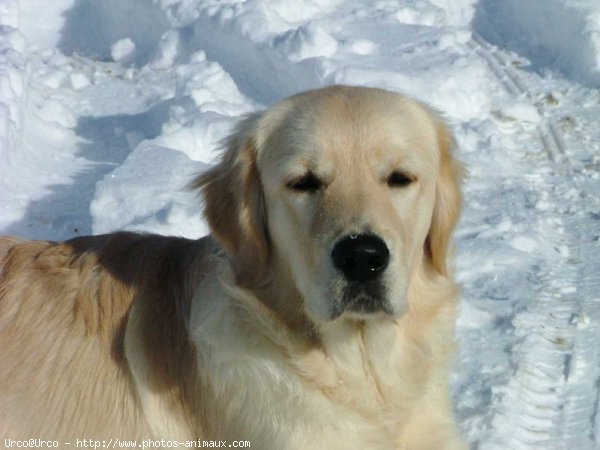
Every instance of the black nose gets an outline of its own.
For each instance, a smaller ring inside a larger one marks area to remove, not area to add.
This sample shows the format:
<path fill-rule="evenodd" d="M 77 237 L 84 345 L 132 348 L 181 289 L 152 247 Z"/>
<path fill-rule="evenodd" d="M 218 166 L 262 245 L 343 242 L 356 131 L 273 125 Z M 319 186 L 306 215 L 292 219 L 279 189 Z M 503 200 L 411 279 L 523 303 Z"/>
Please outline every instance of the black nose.
<path fill-rule="evenodd" d="M 363 282 L 377 278 L 384 271 L 388 264 L 389 260 L 389 251 L 384 241 L 380 238 L 371 234 L 362 234 L 358 235 L 350 235 L 343 238 L 335 244 L 332 253 L 333 265 L 342 272 L 348 280 Z"/>

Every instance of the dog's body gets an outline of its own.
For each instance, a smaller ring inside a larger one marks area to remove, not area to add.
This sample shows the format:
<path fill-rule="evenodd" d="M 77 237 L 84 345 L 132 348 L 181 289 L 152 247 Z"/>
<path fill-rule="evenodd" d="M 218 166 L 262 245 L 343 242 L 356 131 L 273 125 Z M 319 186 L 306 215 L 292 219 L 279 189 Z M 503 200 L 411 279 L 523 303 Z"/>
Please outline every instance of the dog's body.
<path fill-rule="evenodd" d="M 448 390 L 457 290 L 446 270 L 446 248 L 460 208 L 459 168 L 450 155 L 451 138 L 442 124 L 429 109 L 397 95 L 374 89 L 335 87 L 298 95 L 242 122 L 230 140 L 222 162 L 195 182 L 205 197 L 206 214 L 215 236 L 198 240 L 120 233 L 53 243 L 0 239 L 0 437 L 15 439 L 57 439 L 62 443 L 82 439 L 228 440 L 247 440 L 257 449 L 466 449 L 455 429 Z"/>

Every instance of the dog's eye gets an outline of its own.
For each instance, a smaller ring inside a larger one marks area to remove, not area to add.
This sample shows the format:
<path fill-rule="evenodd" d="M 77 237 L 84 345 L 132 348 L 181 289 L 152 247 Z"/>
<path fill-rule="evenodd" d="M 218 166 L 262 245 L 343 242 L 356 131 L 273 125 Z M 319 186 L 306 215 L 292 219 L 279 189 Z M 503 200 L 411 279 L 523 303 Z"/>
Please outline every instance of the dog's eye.
<path fill-rule="evenodd" d="M 310 193 L 318 191 L 322 186 L 322 182 L 313 174 L 310 172 L 306 173 L 306 174 L 292 180 L 287 183 L 287 187 L 292 190 L 300 192 L 308 192 Z"/>
<path fill-rule="evenodd" d="M 388 176 L 387 181 L 388 186 L 393 187 L 404 187 L 409 185 L 415 180 L 413 176 L 398 171 L 394 171 Z"/>

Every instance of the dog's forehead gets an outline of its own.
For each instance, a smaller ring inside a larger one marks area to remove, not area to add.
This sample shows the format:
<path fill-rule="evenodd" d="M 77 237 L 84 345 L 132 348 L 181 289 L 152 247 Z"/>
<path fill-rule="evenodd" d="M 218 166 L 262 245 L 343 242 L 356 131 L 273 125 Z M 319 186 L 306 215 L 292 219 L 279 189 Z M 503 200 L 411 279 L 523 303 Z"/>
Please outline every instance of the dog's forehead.
<path fill-rule="evenodd" d="M 436 123 L 430 111 L 414 100 L 385 91 L 357 88 L 338 91 L 317 91 L 288 99 L 265 114 L 265 120 L 264 153 L 261 157 L 267 165 L 276 164 L 280 167 L 282 163 L 309 165 L 313 164 L 337 166 L 354 158 L 368 157 L 371 162 L 392 165 L 404 162 L 411 164 L 436 164 L 439 158 Z"/>

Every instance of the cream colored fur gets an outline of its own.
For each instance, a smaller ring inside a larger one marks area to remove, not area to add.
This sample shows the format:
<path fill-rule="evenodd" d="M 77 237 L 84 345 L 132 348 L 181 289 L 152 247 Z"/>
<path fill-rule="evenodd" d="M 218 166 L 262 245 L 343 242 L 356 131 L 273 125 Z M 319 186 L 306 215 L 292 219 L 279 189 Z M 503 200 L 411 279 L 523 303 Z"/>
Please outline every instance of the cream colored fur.
<path fill-rule="evenodd" d="M 243 120 L 226 143 L 222 162 L 193 182 L 201 190 L 213 236 L 198 241 L 129 233 L 80 238 L 60 243 L 0 239 L 0 439 L 55 439 L 62 443 L 82 439 L 250 440 L 253 449 L 465 450 L 454 423 L 448 385 L 453 354 L 457 291 L 446 263 L 450 237 L 459 214 L 461 167 L 452 157 L 452 136 L 433 111 L 413 100 L 378 89 L 335 87 L 300 94 Z M 380 235 L 390 250 L 390 262 L 383 279 L 392 309 L 390 313 L 359 314 L 348 312 L 331 320 L 342 282 L 331 261 L 331 249 L 340 236 L 367 231 Z M 289 182 L 311 171 L 323 184 L 317 192 L 294 192 Z M 387 175 L 396 169 L 410 174 L 414 181 L 404 188 L 387 185 Z"/>

